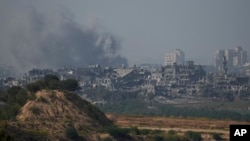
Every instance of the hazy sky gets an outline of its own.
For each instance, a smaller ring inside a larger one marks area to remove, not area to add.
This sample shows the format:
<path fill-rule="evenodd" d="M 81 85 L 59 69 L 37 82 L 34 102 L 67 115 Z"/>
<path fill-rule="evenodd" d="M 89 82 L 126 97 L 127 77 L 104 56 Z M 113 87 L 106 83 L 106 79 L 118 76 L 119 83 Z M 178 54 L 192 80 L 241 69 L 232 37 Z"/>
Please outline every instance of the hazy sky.
<path fill-rule="evenodd" d="M 250 0 L 35 0 L 2 0 L 0 3 L 0 65 L 15 65 L 17 69 L 26 70 L 35 67 L 49 67 L 53 66 L 60 67 L 64 65 L 69 66 L 76 66 L 93 63 L 116 64 L 122 63 L 131 65 L 145 63 L 153 63 L 162 64 L 165 53 L 170 52 L 178 48 L 184 51 L 187 60 L 193 60 L 199 64 L 212 64 L 214 53 L 217 49 L 235 48 L 241 46 L 250 53 Z"/>
<path fill-rule="evenodd" d="M 122 0 L 73 0 L 75 1 L 64 0 L 63 5 L 71 10 L 77 20 L 81 23 L 91 22 L 94 23 L 99 24 L 109 31 L 119 36 L 122 40 L 122 54 L 128 58 L 129 64 L 138 63 L 144 63 L 148 62 L 153 63 L 163 63 L 163 57 L 166 52 L 170 52 L 177 48 L 182 49 L 185 53 L 187 59 L 192 59 L 199 63 L 204 63 L 208 64 L 213 62 L 213 56 L 216 49 L 233 48 L 240 45 L 250 53 L 250 0 Z"/>

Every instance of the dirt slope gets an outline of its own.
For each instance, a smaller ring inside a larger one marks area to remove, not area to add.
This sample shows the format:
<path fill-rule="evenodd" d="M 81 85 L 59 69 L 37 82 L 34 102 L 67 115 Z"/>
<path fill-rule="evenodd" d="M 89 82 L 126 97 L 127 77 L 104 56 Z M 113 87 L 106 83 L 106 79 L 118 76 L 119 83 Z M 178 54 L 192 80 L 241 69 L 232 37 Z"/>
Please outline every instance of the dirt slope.
<path fill-rule="evenodd" d="M 79 135 L 85 136 L 90 134 L 99 132 L 102 127 L 107 126 L 113 123 L 100 111 L 95 107 L 86 101 L 82 99 L 77 95 L 72 93 L 56 91 L 57 90 L 43 90 L 36 93 L 36 98 L 27 102 L 20 110 L 20 111 L 16 118 L 18 122 L 12 124 L 15 126 L 29 132 L 34 132 L 39 134 L 42 132 L 44 136 L 48 136 L 48 138 L 58 139 L 59 138 L 65 138 L 65 129 L 69 127 L 74 127 L 78 131 Z"/>

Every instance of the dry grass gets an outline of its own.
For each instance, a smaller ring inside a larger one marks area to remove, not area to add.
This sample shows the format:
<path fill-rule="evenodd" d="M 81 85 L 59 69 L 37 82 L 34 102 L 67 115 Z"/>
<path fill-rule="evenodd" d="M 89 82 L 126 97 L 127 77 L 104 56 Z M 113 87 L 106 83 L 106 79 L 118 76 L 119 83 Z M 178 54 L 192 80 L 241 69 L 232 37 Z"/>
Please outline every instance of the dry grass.
<path fill-rule="evenodd" d="M 169 117 L 149 116 L 137 116 L 121 115 L 107 114 L 107 117 L 113 121 L 116 125 L 123 127 L 129 127 L 134 126 L 143 129 L 150 129 L 154 130 L 157 129 L 166 131 L 173 130 L 174 130 L 181 134 L 187 131 L 202 132 L 203 136 L 207 136 L 212 133 L 218 133 L 222 135 L 225 139 L 229 139 L 229 125 L 232 124 L 250 124 L 250 122 L 246 122 L 227 120 L 218 120 L 202 118 L 183 118 Z"/>

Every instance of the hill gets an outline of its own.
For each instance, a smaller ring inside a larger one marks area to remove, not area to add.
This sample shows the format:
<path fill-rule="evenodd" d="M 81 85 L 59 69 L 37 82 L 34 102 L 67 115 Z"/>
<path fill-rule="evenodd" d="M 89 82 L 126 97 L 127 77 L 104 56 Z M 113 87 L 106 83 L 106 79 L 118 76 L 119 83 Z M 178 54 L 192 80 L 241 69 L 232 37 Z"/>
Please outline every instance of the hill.
<path fill-rule="evenodd" d="M 31 138 L 34 140 L 68 140 L 72 139 L 77 140 L 90 140 L 94 134 L 102 131 L 104 127 L 112 125 L 112 123 L 103 113 L 93 106 L 88 102 L 84 100 L 74 93 L 58 91 L 59 90 L 42 90 L 35 93 L 35 97 L 33 100 L 29 100 L 20 110 L 15 122 L 10 122 L 8 129 L 13 136 L 18 136 L 19 140 L 30 140 Z"/>

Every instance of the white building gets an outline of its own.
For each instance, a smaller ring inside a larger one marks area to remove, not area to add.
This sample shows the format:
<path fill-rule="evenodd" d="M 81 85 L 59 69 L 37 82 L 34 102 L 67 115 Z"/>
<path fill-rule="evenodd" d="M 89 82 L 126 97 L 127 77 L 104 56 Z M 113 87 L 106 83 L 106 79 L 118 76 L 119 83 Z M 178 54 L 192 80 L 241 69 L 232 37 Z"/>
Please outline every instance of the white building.
<path fill-rule="evenodd" d="M 243 50 L 243 48 L 239 46 L 234 49 L 233 60 L 233 66 L 240 67 L 241 67 L 245 64 L 247 63 L 247 51 Z"/>
<path fill-rule="evenodd" d="M 215 59 L 215 64 L 214 64 L 216 68 L 218 71 L 222 71 L 223 69 L 223 56 L 225 56 L 225 51 L 223 50 L 218 50 L 215 52 L 214 61 Z"/>
<path fill-rule="evenodd" d="M 166 53 L 165 56 L 164 60 L 164 64 L 167 65 L 179 64 L 179 65 L 184 63 L 185 61 L 185 55 L 183 51 L 179 49 L 176 49 L 174 52 L 170 53 Z"/>
<path fill-rule="evenodd" d="M 215 61 L 215 67 L 216 67 L 218 71 L 223 71 L 223 61 L 224 55 L 226 58 L 226 64 L 229 71 L 231 70 L 232 71 L 236 69 L 237 68 L 241 67 L 245 64 L 247 63 L 247 51 L 243 50 L 243 48 L 239 46 L 233 49 L 217 50 L 215 53 L 214 59 Z"/>

